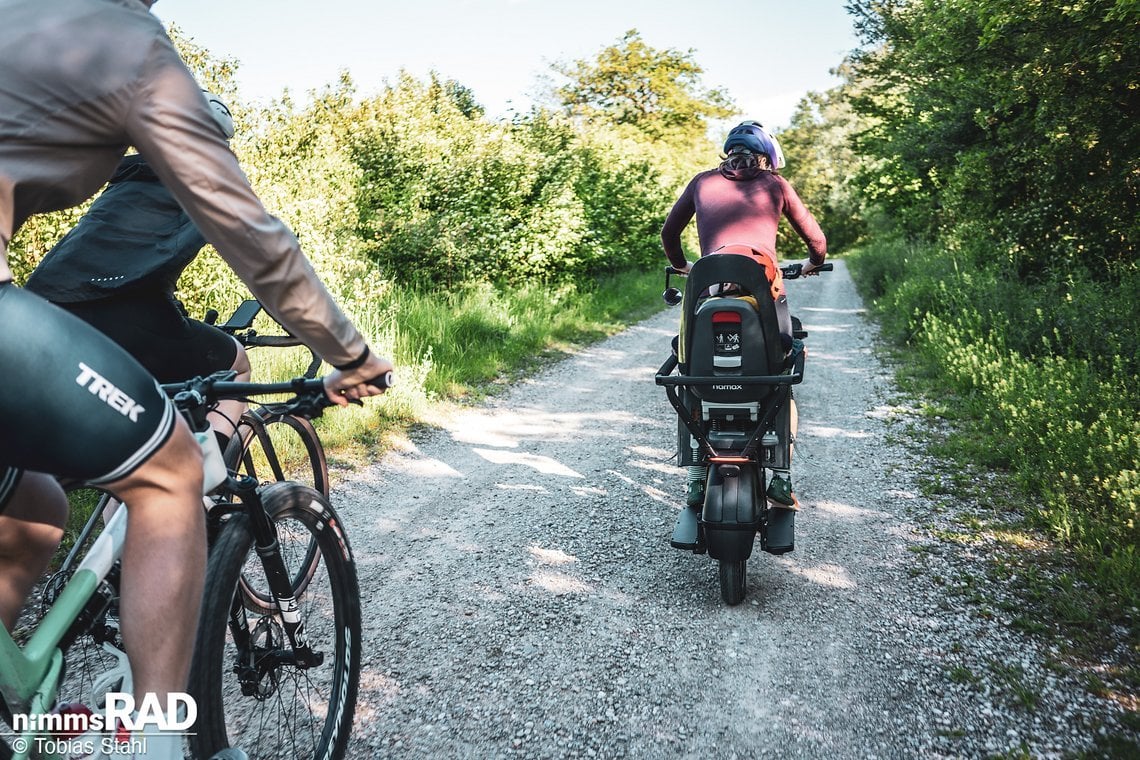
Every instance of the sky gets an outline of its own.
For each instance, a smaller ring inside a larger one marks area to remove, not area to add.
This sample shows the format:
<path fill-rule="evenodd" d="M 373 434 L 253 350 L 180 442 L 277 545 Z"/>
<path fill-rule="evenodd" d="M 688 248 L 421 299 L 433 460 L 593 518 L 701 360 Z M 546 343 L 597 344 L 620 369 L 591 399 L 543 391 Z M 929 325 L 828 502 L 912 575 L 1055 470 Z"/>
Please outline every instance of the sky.
<path fill-rule="evenodd" d="M 237 81 L 242 99 L 264 102 L 281 95 L 287 87 L 296 99 L 336 81 L 341 71 L 349 71 L 361 96 L 376 93 L 403 69 L 422 79 L 432 70 L 469 88 L 491 117 L 527 111 L 553 63 L 593 58 L 633 28 L 653 48 L 687 51 L 703 70 L 704 86 L 723 88 L 741 109 L 741 115 L 777 129 L 787 125 L 797 102 L 809 91 L 826 90 L 840 82 L 830 73 L 858 43 L 843 0 L 482 0 L 325 0 L 159 0 L 152 10 L 163 22 L 176 24 L 184 34 L 215 55 L 239 61 Z"/>

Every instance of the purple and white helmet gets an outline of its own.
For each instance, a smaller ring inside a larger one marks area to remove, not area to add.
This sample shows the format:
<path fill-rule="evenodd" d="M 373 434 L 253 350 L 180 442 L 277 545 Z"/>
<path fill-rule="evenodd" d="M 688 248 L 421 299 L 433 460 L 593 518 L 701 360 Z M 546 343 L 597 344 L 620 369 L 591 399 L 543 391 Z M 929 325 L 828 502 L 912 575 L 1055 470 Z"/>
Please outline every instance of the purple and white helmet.
<path fill-rule="evenodd" d="M 766 155 L 772 168 L 777 170 L 785 166 L 785 159 L 777 139 L 757 121 L 745 121 L 730 130 L 723 147 L 723 152 L 727 155 L 735 148 L 743 148 L 753 153 Z"/>

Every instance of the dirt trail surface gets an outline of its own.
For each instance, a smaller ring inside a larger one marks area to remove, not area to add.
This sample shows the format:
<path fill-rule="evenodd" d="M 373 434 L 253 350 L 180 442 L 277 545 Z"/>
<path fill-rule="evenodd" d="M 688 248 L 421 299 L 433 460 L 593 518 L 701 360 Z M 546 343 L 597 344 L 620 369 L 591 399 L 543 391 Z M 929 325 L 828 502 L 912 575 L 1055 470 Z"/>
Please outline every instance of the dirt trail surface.
<path fill-rule="evenodd" d="M 1096 698 L 1048 665 L 1054 654 L 954 591 L 959 579 L 979 570 L 980 556 L 942 551 L 929 536 L 929 522 L 939 519 L 915 483 L 921 456 L 903 444 L 905 411 L 892 406 L 891 376 L 876 358 L 874 331 L 841 261 L 833 273 L 788 284 L 793 309 L 810 333 L 806 381 L 796 389 L 802 423 L 793 474 L 800 500 L 795 552 L 778 558 L 756 551 L 748 565 L 749 593 L 743 604 L 729 608 L 720 600 L 715 562 L 668 546 L 686 478 L 674 459 L 675 416 L 652 376 L 663 359 L 679 313 L 668 311 L 559 363 L 482 406 L 457 412 L 369 470 L 340 476 L 333 495 L 347 523 L 359 566 L 365 622 L 364 674 L 350 758 L 436 758 L 466 757 L 969 758 L 1028 751 L 1031 757 L 1057 757 L 1089 745 L 1100 725 L 1115 726 L 1116 703 Z"/>

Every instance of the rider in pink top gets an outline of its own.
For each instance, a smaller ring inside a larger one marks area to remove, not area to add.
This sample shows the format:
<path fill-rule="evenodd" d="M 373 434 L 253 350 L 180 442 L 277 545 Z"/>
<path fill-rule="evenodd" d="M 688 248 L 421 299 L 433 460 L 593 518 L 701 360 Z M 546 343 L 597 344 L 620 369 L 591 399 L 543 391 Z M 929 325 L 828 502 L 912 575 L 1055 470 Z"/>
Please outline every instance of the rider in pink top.
<path fill-rule="evenodd" d="M 818 224 L 788 181 L 771 170 L 758 170 L 750 179 L 732 179 L 720 168 L 700 173 L 692 179 L 671 210 L 660 233 L 668 260 L 675 268 L 683 269 L 688 266 L 681 247 L 681 232 L 695 215 L 702 255 L 707 255 L 726 245 L 746 244 L 774 258 L 777 228 L 781 216 L 786 217 L 808 247 L 812 264 L 822 264 L 826 256 L 826 239 Z"/>
<path fill-rule="evenodd" d="M 682 250 L 681 233 L 695 215 L 702 257 L 726 249 L 749 249 L 770 273 L 781 333 L 790 346 L 792 328 L 786 298 L 782 291 L 775 246 L 780 217 L 786 217 L 809 249 L 809 259 L 803 263 L 802 275 L 815 275 L 827 256 L 826 237 L 789 182 L 776 172 L 784 165 L 784 158 L 777 140 L 757 122 L 742 122 L 730 131 L 723 148 L 726 157 L 718 168 L 698 174 L 689 183 L 667 216 L 661 234 L 664 251 L 672 267 L 687 273 L 690 266 Z M 767 495 L 780 506 L 798 508 L 788 472 L 775 472 Z M 693 508 L 703 501 L 705 466 L 691 468 L 687 503 Z M 796 425 L 794 400 L 791 405 L 793 439 Z"/>

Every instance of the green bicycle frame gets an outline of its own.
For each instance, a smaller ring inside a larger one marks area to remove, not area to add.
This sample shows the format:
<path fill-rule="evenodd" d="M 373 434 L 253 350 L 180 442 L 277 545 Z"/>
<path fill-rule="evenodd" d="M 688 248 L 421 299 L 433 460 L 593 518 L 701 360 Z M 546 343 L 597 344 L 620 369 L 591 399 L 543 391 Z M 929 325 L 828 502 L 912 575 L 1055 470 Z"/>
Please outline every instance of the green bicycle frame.
<path fill-rule="evenodd" d="M 14 642 L 5 628 L 0 625 L 0 691 L 13 714 L 40 715 L 49 713 L 54 705 L 63 671 L 63 654 L 58 645 L 80 614 L 98 586 L 121 555 L 126 533 L 127 509 L 119 508 L 112 516 L 50 609 L 22 648 Z M 12 738 L 13 760 L 26 760 L 41 731 L 30 728 Z"/>

